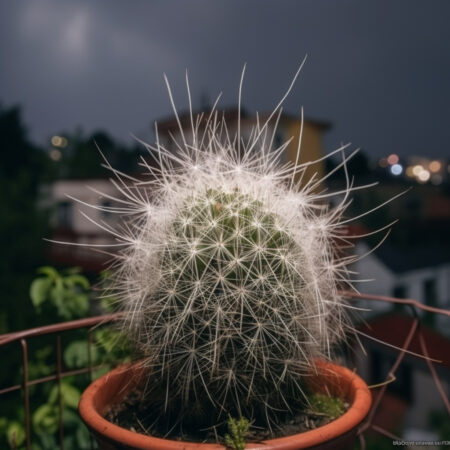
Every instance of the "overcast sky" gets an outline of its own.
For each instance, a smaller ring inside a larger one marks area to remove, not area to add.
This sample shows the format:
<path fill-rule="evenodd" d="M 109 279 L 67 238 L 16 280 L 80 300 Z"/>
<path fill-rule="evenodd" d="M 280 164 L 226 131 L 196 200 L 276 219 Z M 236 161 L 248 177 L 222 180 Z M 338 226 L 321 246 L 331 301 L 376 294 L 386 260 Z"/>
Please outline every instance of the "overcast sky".
<path fill-rule="evenodd" d="M 187 106 L 184 84 L 185 68 L 189 70 L 194 106 L 199 107 L 202 94 L 212 98 L 223 90 L 223 107 L 236 104 L 239 79 L 243 64 L 248 63 L 242 104 L 250 111 L 268 111 L 277 103 L 303 57 L 308 54 L 307 63 L 291 95 L 285 105 L 288 112 L 297 114 L 303 104 L 306 116 L 331 122 L 333 126 L 325 141 L 327 150 L 332 150 L 342 141 L 363 147 L 373 158 L 395 152 L 403 155 L 450 156 L 450 0 L 444 0 L 326 0 L 269 1 L 257 0 L 181 0 L 175 1 L 125 0 L 2 0 L 0 4 L 0 102 L 5 106 L 22 104 L 25 119 L 32 137 L 44 144 L 53 133 L 74 130 L 79 124 L 88 132 L 101 128 L 127 143 L 131 141 L 130 132 L 151 140 L 150 124 L 154 120 L 171 113 L 163 78 L 164 71 L 171 80 L 179 110 Z"/>

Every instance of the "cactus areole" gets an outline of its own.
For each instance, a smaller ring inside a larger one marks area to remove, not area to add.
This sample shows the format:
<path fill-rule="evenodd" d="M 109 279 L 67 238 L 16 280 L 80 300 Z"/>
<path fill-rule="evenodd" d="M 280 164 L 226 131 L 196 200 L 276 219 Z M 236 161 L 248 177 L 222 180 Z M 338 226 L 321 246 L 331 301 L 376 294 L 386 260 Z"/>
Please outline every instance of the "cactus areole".
<path fill-rule="evenodd" d="M 116 257 L 113 294 L 118 297 L 123 314 L 123 329 L 133 340 L 142 357 L 141 363 L 151 378 L 148 388 L 165 392 L 156 406 L 167 420 L 212 426 L 232 416 L 255 420 L 270 427 L 305 401 L 304 378 L 315 372 L 315 360 L 330 357 L 332 346 L 342 338 L 347 325 L 344 300 L 338 292 L 338 283 L 349 284 L 346 266 L 353 259 L 340 256 L 339 243 L 346 243 L 344 214 L 352 188 L 348 186 L 331 208 L 327 201 L 334 193 L 323 192 L 320 177 L 305 179 L 304 175 L 311 162 L 301 164 L 297 161 L 281 163 L 287 143 L 275 149 L 273 143 L 283 98 L 265 122 L 258 121 L 250 136 L 241 136 L 240 123 L 233 137 L 221 114 L 214 110 L 202 118 L 191 115 L 190 128 L 184 128 L 175 112 L 180 127 L 170 151 L 157 139 L 154 146 L 145 144 L 154 163 L 143 161 L 150 182 L 126 176 L 109 167 L 117 178 L 115 184 L 121 194 L 107 211 L 121 214 L 123 226 L 114 228 L 98 224 L 114 235 L 121 250 Z M 342 148 L 333 153 L 344 154 Z"/>

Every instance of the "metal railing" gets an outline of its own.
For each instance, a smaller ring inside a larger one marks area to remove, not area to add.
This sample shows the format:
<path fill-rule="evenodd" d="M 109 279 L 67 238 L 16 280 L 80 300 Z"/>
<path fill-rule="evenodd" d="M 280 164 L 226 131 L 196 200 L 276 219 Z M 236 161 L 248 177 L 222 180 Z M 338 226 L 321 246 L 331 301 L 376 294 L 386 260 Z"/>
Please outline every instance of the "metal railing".
<path fill-rule="evenodd" d="M 410 329 L 401 347 L 397 348 L 398 354 L 394 362 L 387 375 L 385 382 L 377 384 L 380 388 L 374 397 L 371 409 L 363 424 L 359 427 L 358 434 L 362 450 L 366 449 L 365 434 L 367 431 L 372 430 L 393 440 L 402 441 L 402 438 L 396 435 L 392 432 L 378 426 L 374 423 L 375 416 L 388 387 L 391 382 L 395 380 L 395 375 L 401 363 L 407 354 L 424 360 L 427 366 L 442 400 L 444 406 L 450 420 L 450 404 L 448 396 L 450 393 L 446 393 L 442 383 L 436 371 L 435 364 L 442 362 L 430 358 L 427 345 L 421 325 L 420 311 L 446 316 L 450 319 L 450 311 L 422 304 L 416 300 L 412 299 L 403 299 L 384 296 L 364 294 L 357 294 L 349 291 L 347 294 L 349 298 L 357 300 L 363 299 L 377 302 L 403 305 L 411 310 L 413 319 Z M 416 335 L 420 343 L 420 347 L 422 352 L 419 356 L 408 351 L 409 346 Z M 450 354 L 447 356 L 450 361 Z"/>
<path fill-rule="evenodd" d="M 0 396 L 16 391 L 23 390 L 25 419 L 26 445 L 27 450 L 31 450 L 31 425 L 30 402 L 30 387 L 51 381 L 56 381 L 58 388 L 58 417 L 59 439 L 60 448 L 64 450 L 63 410 L 61 388 L 61 380 L 70 376 L 88 374 L 91 380 L 93 370 L 99 367 L 92 364 L 92 346 L 91 329 L 97 326 L 106 324 L 118 318 L 120 314 L 118 313 L 87 318 L 34 328 L 22 331 L 5 334 L 0 336 L 0 347 L 10 344 L 19 343 L 21 348 L 22 358 L 22 367 L 23 379 L 22 383 L 0 388 Z M 56 335 L 56 372 L 50 375 L 32 380 L 29 379 L 29 369 L 28 340 L 40 337 L 46 335 Z M 63 370 L 61 335 L 67 331 L 87 329 L 88 359 L 88 366 L 74 370 Z"/>
<path fill-rule="evenodd" d="M 30 402 L 30 387 L 51 381 L 55 381 L 58 387 L 58 429 L 60 449 L 64 449 L 63 409 L 61 387 L 61 380 L 67 377 L 87 374 L 92 380 L 92 372 L 100 366 L 94 366 L 91 351 L 93 343 L 91 336 L 93 328 L 110 323 L 119 317 L 119 314 L 110 314 L 67 322 L 1 335 L 0 340 L 0 347 L 19 343 L 21 350 L 22 362 L 21 362 L 23 378 L 21 383 L 5 387 L 0 386 L 0 396 L 16 391 L 22 391 L 23 395 L 25 438 L 26 449 L 30 450 L 32 442 Z M 389 382 L 395 379 L 395 374 L 406 354 L 410 353 L 408 349 L 414 336 L 418 335 L 422 354 L 415 357 L 421 358 L 425 361 L 442 399 L 443 403 L 450 417 L 450 403 L 442 383 L 436 371 L 435 365 L 436 361 L 429 357 L 429 352 L 420 325 L 419 310 L 450 317 L 450 311 L 424 305 L 412 299 L 403 299 L 374 295 L 358 294 L 351 292 L 344 292 L 345 296 L 355 301 L 363 299 L 378 302 L 404 305 L 411 309 L 413 316 L 413 322 L 408 334 L 401 348 L 398 348 L 398 355 L 388 374 L 386 381 L 380 384 L 381 388 L 376 393 L 370 413 L 358 431 L 361 448 L 365 450 L 365 435 L 369 429 L 392 439 L 402 440 L 391 431 L 384 429 L 374 423 L 374 417 L 386 392 Z M 31 380 L 29 378 L 29 341 L 43 336 L 55 335 L 56 341 L 56 372 L 46 376 Z M 86 329 L 88 350 L 88 366 L 73 370 L 65 370 L 62 355 L 62 335 L 68 331 Z M 92 441 L 91 448 L 95 448 Z"/>

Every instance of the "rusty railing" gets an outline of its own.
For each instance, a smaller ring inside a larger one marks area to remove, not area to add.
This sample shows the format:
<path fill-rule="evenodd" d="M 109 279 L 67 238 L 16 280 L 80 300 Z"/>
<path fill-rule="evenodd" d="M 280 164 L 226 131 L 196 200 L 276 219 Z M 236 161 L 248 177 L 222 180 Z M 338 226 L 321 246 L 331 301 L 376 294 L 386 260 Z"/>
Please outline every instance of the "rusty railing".
<path fill-rule="evenodd" d="M 23 378 L 21 383 L 5 387 L 0 386 L 0 398 L 4 395 L 18 390 L 23 394 L 24 420 L 24 426 L 26 434 L 25 444 L 27 450 L 31 450 L 32 441 L 30 401 L 30 387 L 51 381 L 56 381 L 58 388 L 58 400 L 59 446 L 64 450 L 63 410 L 61 390 L 61 380 L 69 376 L 89 374 L 91 380 L 94 369 L 100 366 L 94 366 L 91 356 L 92 339 L 91 334 L 93 327 L 107 324 L 118 318 L 119 314 L 110 314 L 67 322 L 6 334 L 0 336 L 0 347 L 19 344 L 21 349 Z M 374 295 L 358 294 L 346 291 L 345 295 L 355 301 L 365 299 L 370 301 L 403 305 L 409 308 L 412 312 L 413 322 L 401 348 L 397 348 L 398 353 L 385 382 L 378 385 L 380 388 L 376 393 L 370 413 L 358 430 L 361 448 L 365 450 L 365 436 L 370 429 L 391 439 L 402 440 L 391 431 L 377 426 L 374 422 L 374 417 L 386 392 L 389 382 L 395 379 L 395 374 L 405 356 L 412 354 L 408 349 L 414 337 L 420 340 L 421 355 L 415 356 L 424 360 L 439 392 L 444 406 L 450 416 L 450 403 L 442 383 L 437 373 L 435 366 L 436 361 L 431 358 L 422 330 L 419 312 L 423 311 L 450 317 L 450 311 L 428 306 L 411 299 L 401 299 Z M 44 336 L 54 335 L 56 340 L 56 372 L 50 375 L 30 380 L 28 367 L 29 363 L 29 341 Z M 71 330 L 79 330 L 86 329 L 88 350 L 88 366 L 73 370 L 65 370 L 62 358 L 62 335 Z M 91 449 L 95 448 L 91 441 Z"/>

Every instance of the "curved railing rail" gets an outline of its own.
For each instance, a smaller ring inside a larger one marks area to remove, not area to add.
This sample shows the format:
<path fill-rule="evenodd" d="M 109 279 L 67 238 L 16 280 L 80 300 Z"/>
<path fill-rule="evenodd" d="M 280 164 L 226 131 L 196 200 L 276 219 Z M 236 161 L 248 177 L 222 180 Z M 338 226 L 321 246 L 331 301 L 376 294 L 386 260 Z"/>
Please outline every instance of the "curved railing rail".
<path fill-rule="evenodd" d="M 110 323 L 119 317 L 119 313 L 93 317 L 46 326 L 0 335 L 0 347 L 19 343 L 22 355 L 22 370 L 23 378 L 21 383 L 4 387 L 0 386 L 0 397 L 8 393 L 16 391 L 23 391 L 24 415 L 26 438 L 25 442 L 27 450 L 31 450 L 32 443 L 30 401 L 30 387 L 36 385 L 54 380 L 58 385 L 59 405 L 58 411 L 59 433 L 59 448 L 64 449 L 63 410 L 61 392 L 61 380 L 69 376 L 88 374 L 92 377 L 93 372 L 98 366 L 92 365 L 91 350 L 92 344 L 91 333 L 94 328 Z M 450 317 L 450 311 L 425 305 L 413 299 L 402 299 L 383 296 L 344 292 L 344 295 L 353 301 L 366 300 L 377 302 L 404 305 L 411 309 L 413 321 L 408 334 L 401 347 L 397 348 L 398 353 L 385 382 L 380 384 L 374 399 L 372 408 L 367 418 L 360 427 L 359 436 L 361 448 L 365 450 L 365 435 L 368 430 L 372 430 L 392 439 L 402 441 L 391 430 L 383 429 L 373 422 L 390 380 L 395 379 L 395 374 L 405 356 L 413 354 L 408 350 L 413 338 L 417 336 L 420 342 L 421 355 L 415 355 L 425 361 L 442 399 L 443 404 L 450 416 L 450 403 L 444 386 L 437 373 L 435 365 L 436 361 L 429 357 L 429 351 L 420 324 L 420 311 L 424 311 Z M 56 372 L 41 378 L 29 380 L 29 348 L 28 341 L 46 335 L 56 335 Z M 64 370 L 63 363 L 61 338 L 62 334 L 72 330 L 79 330 L 87 329 L 88 355 L 88 366 L 74 370 Z"/>

